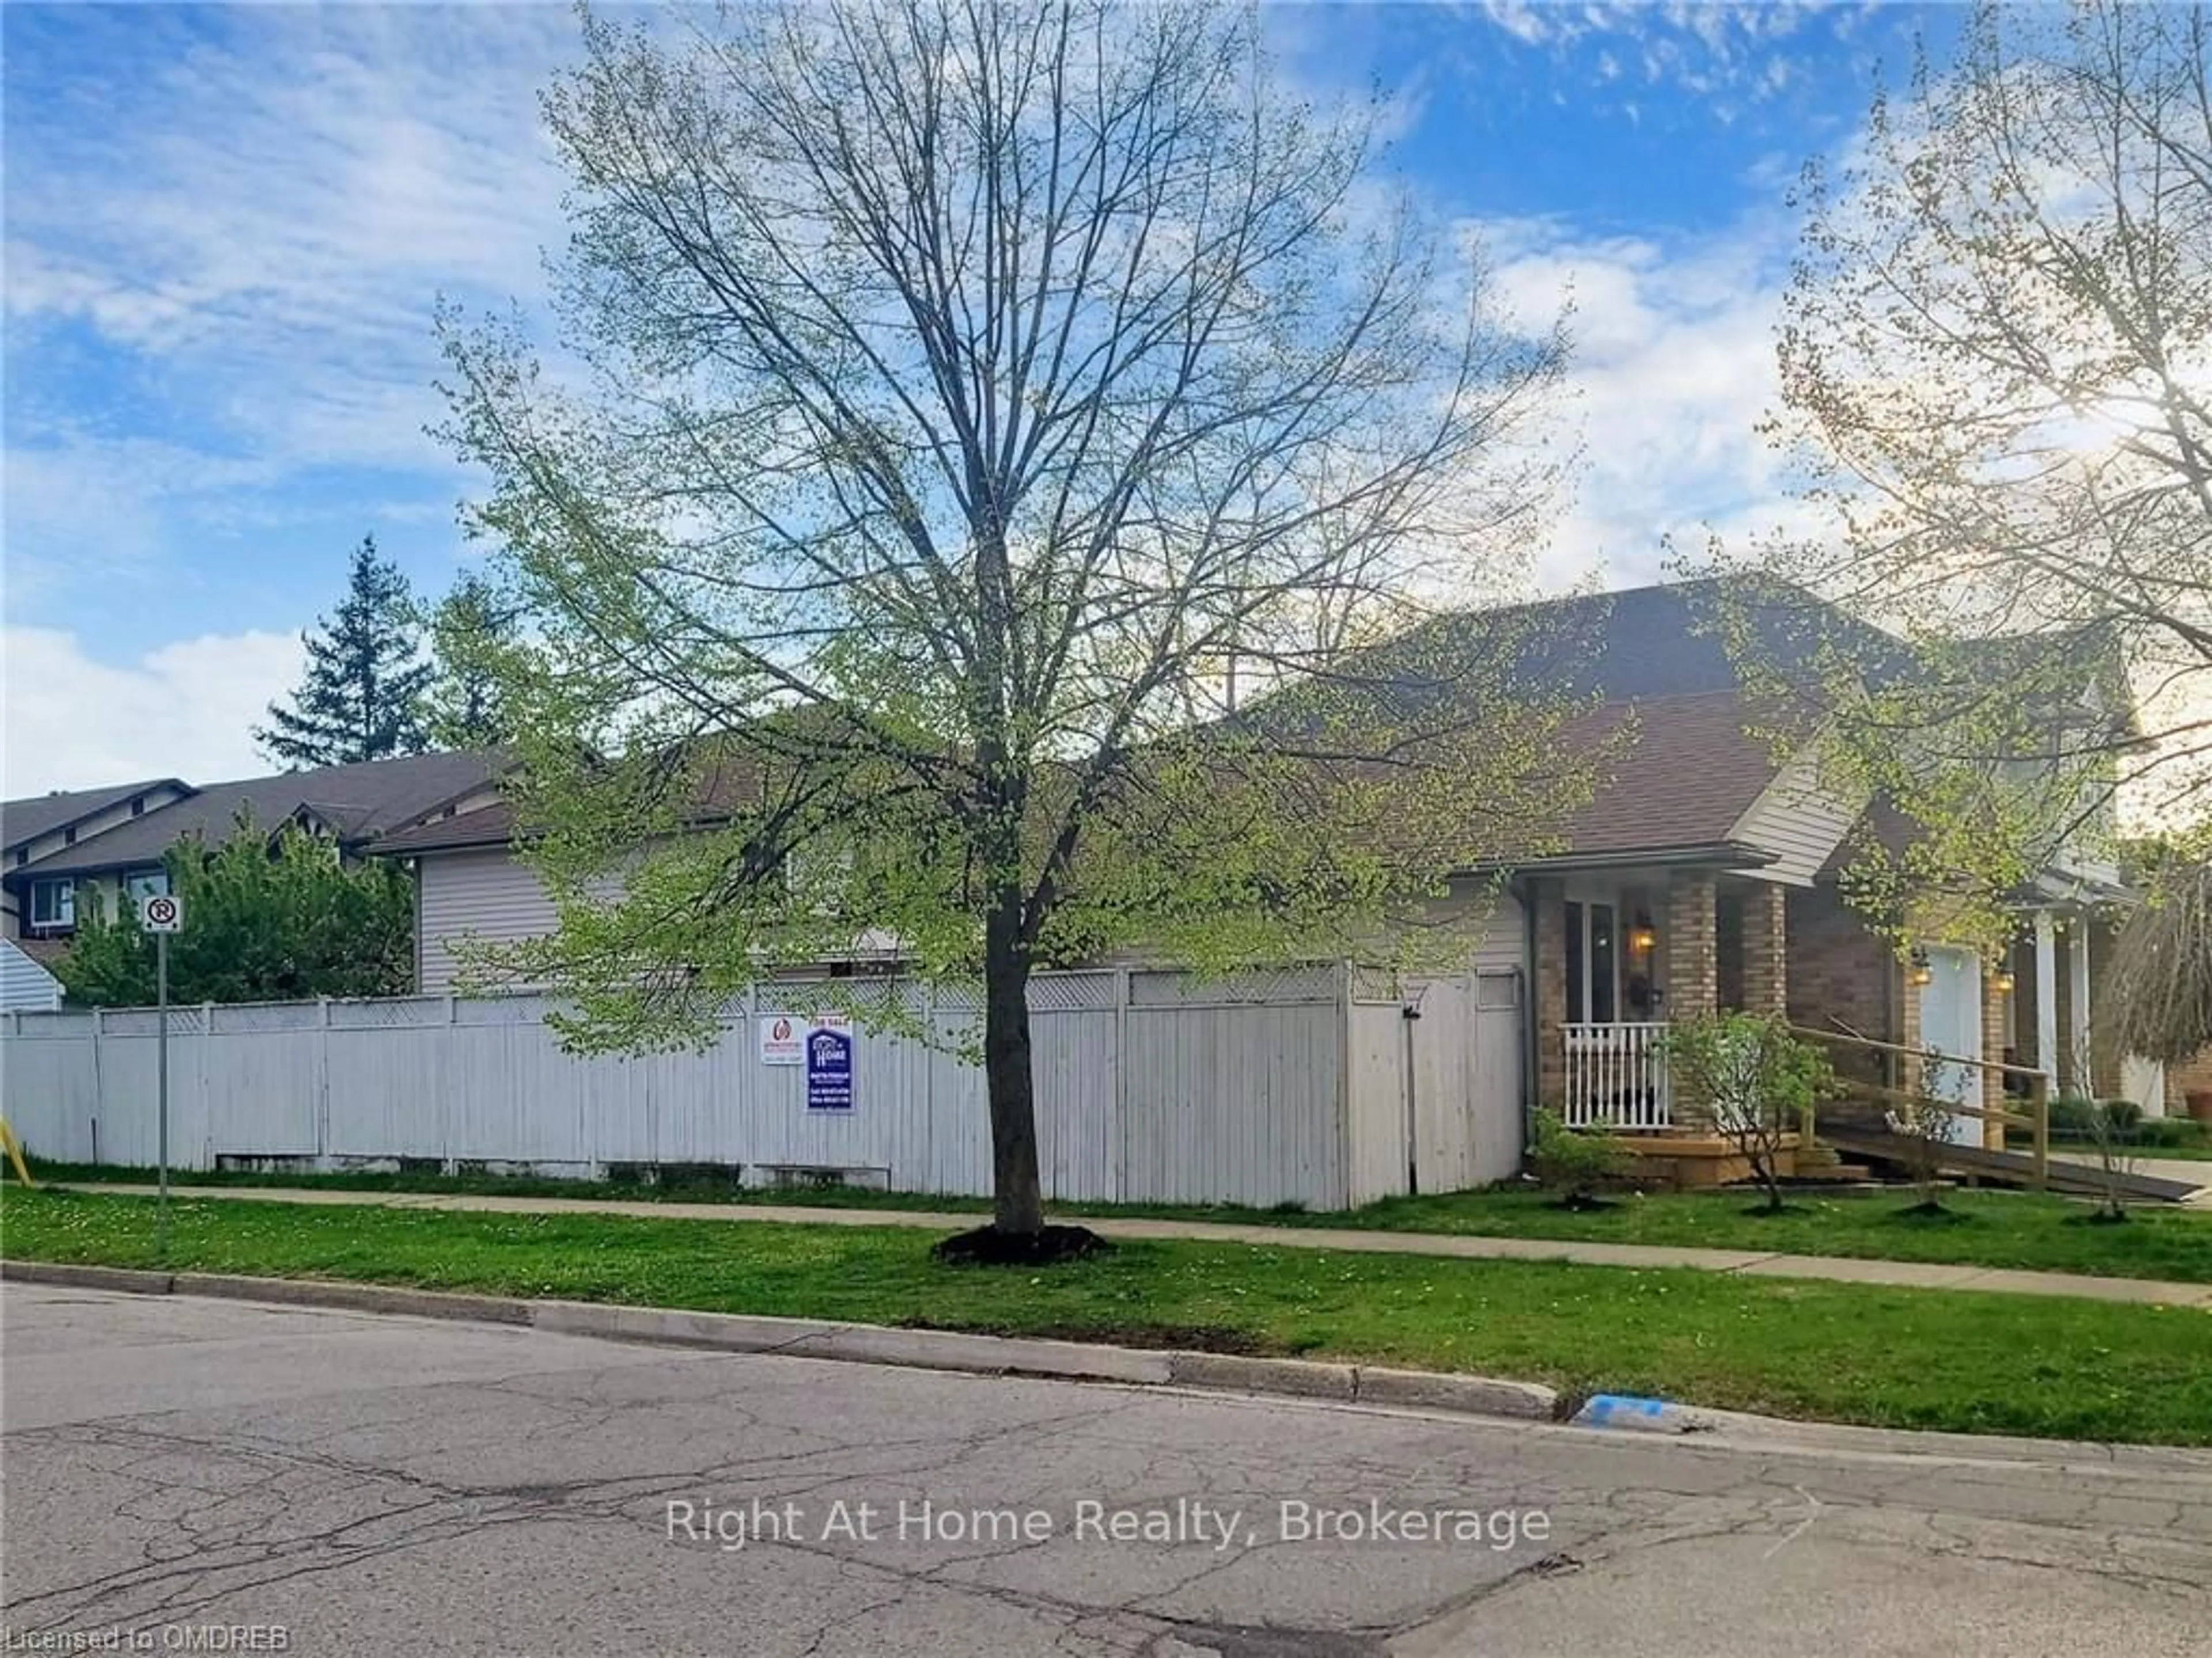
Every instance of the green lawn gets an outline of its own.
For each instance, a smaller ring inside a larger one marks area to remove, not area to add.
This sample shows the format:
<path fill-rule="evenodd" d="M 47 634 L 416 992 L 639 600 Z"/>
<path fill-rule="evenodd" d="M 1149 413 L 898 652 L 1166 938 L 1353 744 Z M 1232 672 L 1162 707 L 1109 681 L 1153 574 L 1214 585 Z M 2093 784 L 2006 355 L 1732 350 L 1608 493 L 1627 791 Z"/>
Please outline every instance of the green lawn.
<path fill-rule="evenodd" d="M 2086 1224 L 2093 1206 L 2085 1200 L 2003 1192 L 1958 1192 L 1946 1199 L 1951 1218 L 1930 1220 L 1906 1214 L 1913 1196 L 1903 1189 L 1793 1199 L 1788 1213 L 1754 1217 L 1752 1197 L 1740 1192 L 1621 1197 L 1608 1210 L 1589 1214 L 1563 1212 L 1539 1192 L 1510 1188 L 1379 1202 L 1355 1211 L 1328 1213 L 1210 1206 L 1075 1205 L 1055 1206 L 1060 1214 L 1141 1216 L 1235 1222 L 1678 1245 L 2212 1282 L 2212 1212 L 2139 1204 L 2124 1226 Z M 523 1196 L 653 1198 L 854 1207 L 892 1206 L 975 1212 L 989 1207 L 979 1200 L 845 1190 L 734 1192 L 726 1184 L 653 1187 L 544 1179 L 361 1175 L 282 1176 L 203 1175 L 176 1177 L 182 1181 L 389 1190 L 455 1191 Z M 151 1181 L 151 1171 L 43 1165 L 41 1178 Z"/>
<path fill-rule="evenodd" d="M 1384 1200 L 1332 1221 L 1366 1228 L 1769 1250 L 1778 1253 L 1896 1260 L 2212 1283 L 2212 1212 L 2169 1206 L 2133 1205 L 2124 1225 L 2088 1224 L 2094 1206 L 2084 1200 L 2023 1193 L 1960 1191 L 1947 1194 L 1943 1217 L 1910 1214 L 1915 1199 L 1908 1189 L 1793 1199 L 1781 1215 L 1752 1215 L 1753 1201 L 1741 1193 L 1622 1197 L 1610 1209 L 1590 1214 L 1564 1212 L 1538 1192 L 1499 1191 Z"/>
<path fill-rule="evenodd" d="M 448 1289 L 1329 1356 L 1547 1380 L 1577 1394 L 1612 1390 L 1788 1415 L 1896 1426 L 2177 1443 L 2212 1444 L 2212 1314 L 2132 1305 L 1522 1262 L 1482 1262 L 1200 1243 L 1125 1243 L 1103 1258 L 1036 1272 L 942 1267 L 928 1259 L 929 1235 L 912 1230 L 538 1215 L 518 1216 L 185 1200 L 173 1203 L 169 1267 L 400 1283 Z M 10 1258 L 155 1266 L 155 1205 L 146 1199 L 9 1189 L 0 1206 L 0 1244 Z"/>

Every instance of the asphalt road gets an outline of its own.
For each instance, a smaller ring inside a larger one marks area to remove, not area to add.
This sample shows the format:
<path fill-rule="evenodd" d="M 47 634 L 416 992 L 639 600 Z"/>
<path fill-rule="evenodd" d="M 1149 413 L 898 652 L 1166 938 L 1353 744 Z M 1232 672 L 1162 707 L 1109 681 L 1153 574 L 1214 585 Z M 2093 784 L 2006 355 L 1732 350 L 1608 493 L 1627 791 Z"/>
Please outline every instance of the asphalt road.
<path fill-rule="evenodd" d="M 2212 1455 L 1802 1431 L 1684 1439 L 1057 1382 L 990 1380 L 781 1357 L 676 1351 L 495 1327 L 9 1284 L 1 1297 L 0 1588 L 8 1653 L 70 1650 L 61 1636 L 135 1631 L 138 1650 L 676 1655 L 1228 1655 L 1228 1658 L 1777 1654 L 2205 1658 L 2212 1650 Z"/>

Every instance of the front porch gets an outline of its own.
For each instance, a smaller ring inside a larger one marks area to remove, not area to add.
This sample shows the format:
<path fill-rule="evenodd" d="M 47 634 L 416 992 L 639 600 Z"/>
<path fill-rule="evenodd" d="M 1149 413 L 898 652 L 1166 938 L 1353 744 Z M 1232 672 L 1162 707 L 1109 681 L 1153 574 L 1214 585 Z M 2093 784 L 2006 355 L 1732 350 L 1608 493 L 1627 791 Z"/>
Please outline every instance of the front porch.
<path fill-rule="evenodd" d="M 1539 1100 L 1574 1127 L 1605 1127 L 1621 1133 L 1714 1137 L 1711 1125 L 1673 1097 L 1662 1044 L 1671 1023 L 1723 1009 L 1788 1013 L 1788 890 L 1773 883 L 1695 867 L 1647 872 L 1595 872 L 1535 881 L 1528 896 L 1534 919 Z"/>
<path fill-rule="evenodd" d="M 2108 929 L 2089 911 L 2042 908 L 2022 912 L 2017 944 L 1989 961 L 1971 950 L 1930 940 L 1902 956 L 1849 908 L 1832 882 L 1786 884 L 1742 870 L 1681 868 L 1602 871 L 1538 878 L 1523 890 L 1531 925 L 1537 1099 L 1573 1127 L 1601 1128 L 1627 1139 L 1645 1162 L 1680 1184 L 1711 1184 L 1741 1176 L 1741 1156 L 1731 1139 L 1672 1086 L 1663 1048 L 1674 1022 L 1727 1010 L 1781 1016 L 1802 1029 L 1836 1038 L 1831 1058 L 1873 1110 L 1919 1089 L 1959 1103 L 1956 1138 L 1966 1144 L 2002 1149 L 2005 1111 L 2032 1095 L 2119 1093 L 2123 1066 L 2091 1048 L 2091 996 Z M 1803 1175 L 1833 1167 L 1835 1157 L 1807 1135 L 1788 1160 Z"/>

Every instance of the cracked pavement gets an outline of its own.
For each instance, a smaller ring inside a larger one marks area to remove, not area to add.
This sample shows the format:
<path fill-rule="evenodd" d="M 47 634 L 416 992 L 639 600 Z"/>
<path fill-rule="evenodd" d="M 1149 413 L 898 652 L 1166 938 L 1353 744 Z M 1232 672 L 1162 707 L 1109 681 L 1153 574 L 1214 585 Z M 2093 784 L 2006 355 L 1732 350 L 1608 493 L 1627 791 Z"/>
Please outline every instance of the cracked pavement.
<path fill-rule="evenodd" d="M 1288 1400 L 930 1373 L 831 1362 L 623 1345 L 532 1331 L 173 1297 L 152 1299 L 11 1283 L 1 1295 L 0 1618 L 14 1652 L 40 1632 L 153 1631 L 279 1625 L 289 1652 L 1335 1658 L 1692 1653 L 1717 1658 L 1820 1646 L 1825 1658 L 1989 1652 L 2199 1658 L 2212 1651 L 2212 1455 L 1774 1427 L 1684 1439 Z M 1351 1512 L 1451 1510 L 1443 1538 L 1302 1540 L 1285 1528 L 1284 1502 Z M 1214 1523 L 1165 1538 L 1099 1536 L 1105 1512 L 1190 1517 L 1194 1501 Z"/>

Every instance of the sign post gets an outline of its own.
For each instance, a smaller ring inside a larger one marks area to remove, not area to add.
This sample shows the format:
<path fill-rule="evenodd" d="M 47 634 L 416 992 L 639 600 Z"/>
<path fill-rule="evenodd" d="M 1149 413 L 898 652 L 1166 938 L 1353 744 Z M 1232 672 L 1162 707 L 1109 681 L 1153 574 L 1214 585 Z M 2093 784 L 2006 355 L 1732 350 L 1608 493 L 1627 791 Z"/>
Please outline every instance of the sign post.
<path fill-rule="evenodd" d="M 157 1005 L 157 1143 L 159 1193 L 157 1217 L 157 1253 L 166 1264 L 168 1251 L 169 1122 L 168 1078 L 168 937 L 182 928 L 181 901 L 168 895 L 154 895 L 143 901 L 141 907 L 142 930 L 154 934 L 156 951 Z"/>

